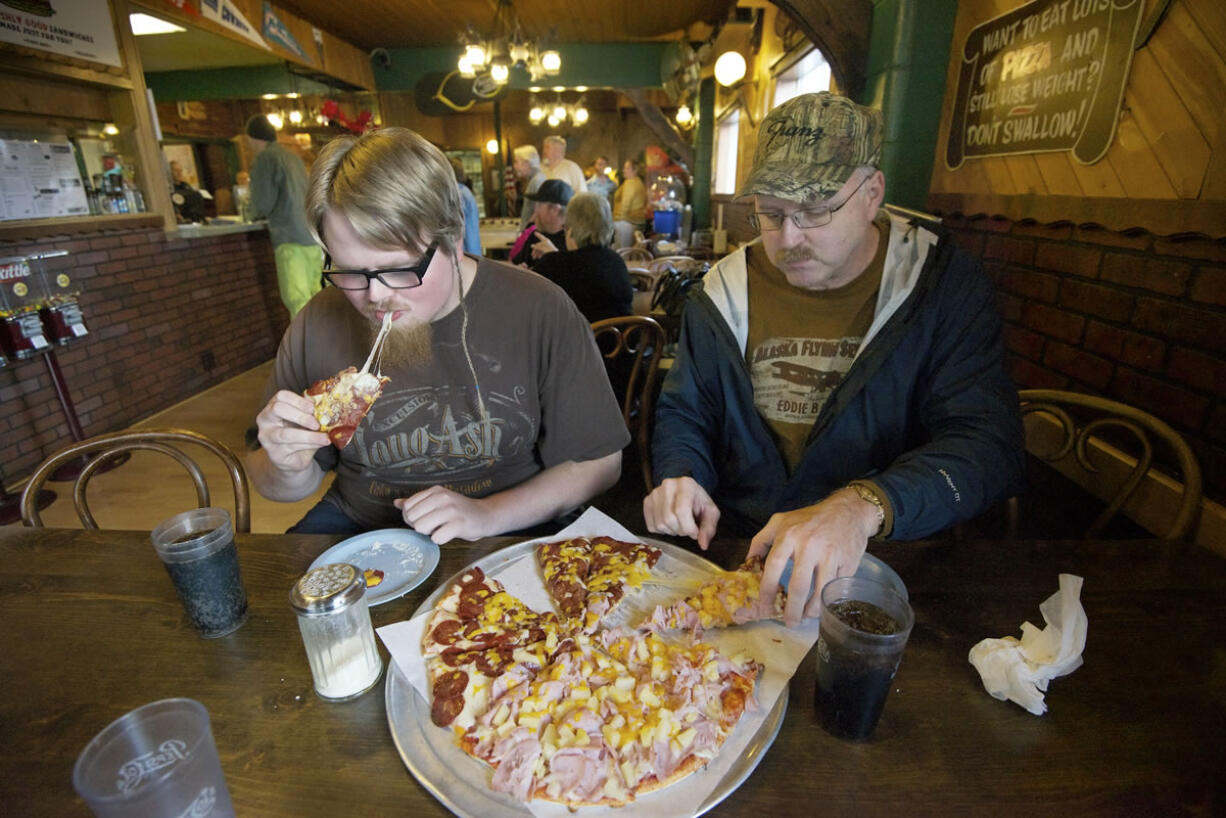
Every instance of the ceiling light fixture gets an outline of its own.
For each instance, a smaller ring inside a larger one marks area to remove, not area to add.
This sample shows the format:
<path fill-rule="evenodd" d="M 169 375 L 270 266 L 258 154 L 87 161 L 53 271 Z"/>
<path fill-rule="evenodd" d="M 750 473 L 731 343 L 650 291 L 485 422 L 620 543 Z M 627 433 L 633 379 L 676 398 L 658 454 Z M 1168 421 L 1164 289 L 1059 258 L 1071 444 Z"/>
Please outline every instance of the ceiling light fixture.
<path fill-rule="evenodd" d="M 747 67 L 744 57 L 738 52 L 729 51 L 720 55 L 715 64 L 714 69 L 715 78 L 722 86 L 731 87 L 745 76 Z"/>
<path fill-rule="evenodd" d="M 478 31 L 474 25 L 469 24 L 461 40 L 464 50 L 457 62 L 457 69 L 465 78 L 477 78 L 487 75 L 497 86 L 504 86 L 509 80 L 512 67 L 524 69 L 533 83 L 546 76 L 556 75 L 561 70 L 561 58 L 556 50 L 542 50 L 540 42 L 525 36 L 511 0 L 499 0 L 495 15 L 487 36 Z"/>
<path fill-rule="evenodd" d="M 128 16 L 133 36 L 142 36 L 186 32 L 185 28 L 154 16 L 142 13 L 133 13 Z"/>

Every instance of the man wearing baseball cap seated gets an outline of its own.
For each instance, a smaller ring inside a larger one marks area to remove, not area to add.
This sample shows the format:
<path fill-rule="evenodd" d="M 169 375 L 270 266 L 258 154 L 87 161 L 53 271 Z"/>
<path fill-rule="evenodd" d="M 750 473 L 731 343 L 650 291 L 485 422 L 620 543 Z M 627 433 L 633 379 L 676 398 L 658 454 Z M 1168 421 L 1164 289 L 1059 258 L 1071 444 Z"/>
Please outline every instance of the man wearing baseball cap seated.
<path fill-rule="evenodd" d="M 751 197 L 758 238 L 711 269 L 684 309 L 680 344 L 657 406 L 652 453 L 656 487 L 643 502 L 649 531 L 692 537 L 705 549 L 716 531 L 751 537 L 750 554 L 767 554 L 760 597 L 771 600 L 787 565 L 791 564 L 785 620 L 792 625 L 819 612 L 817 590 L 830 579 L 855 572 L 870 538 L 918 539 L 977 515 L 1021 487 L 1023 447 L 1017 393 L 1005 370 L 1001 333 L 992 287 L 980 264 L 928 220 L 900 217 L 882 209 L 886 185 L 880 165 L 883 121 L 881 113 L 826 92 L 796 97 L 770 112 L 759 127 L 753 167 L 737 198 Z"/>
<path fill-rule="evenodd" d="M 516 239 L 511 248 L 509 258 L 513 264 L 535 268 L 536 262 L 544 255 L 565 246 L 565 210 L 573 194 L 572 188 L 566 181 L 552 179 L 544 181 L 535 192 L 526 194 L 526 198 L 535 203 L 532 220 Z"/>

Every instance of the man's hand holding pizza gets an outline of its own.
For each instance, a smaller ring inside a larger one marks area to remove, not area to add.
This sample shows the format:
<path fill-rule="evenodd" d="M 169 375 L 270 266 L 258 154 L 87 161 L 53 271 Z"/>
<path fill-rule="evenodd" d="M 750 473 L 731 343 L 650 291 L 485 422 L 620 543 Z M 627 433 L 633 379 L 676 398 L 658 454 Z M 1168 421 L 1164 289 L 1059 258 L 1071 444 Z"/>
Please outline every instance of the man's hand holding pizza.
<path fill-rule="evenodd" d="M 256 422 L 261 449 L 248 456 L 246 467 L 264 495 L 282 501 L 295 501 L 310 495 L 319 485 L 323 477 L 323 471 L 314 460 L 314 454 L 320 448 L 331 444 L 327 434 L 319 430 L 312 400 L 292 391 L 282 390 L 277 392 L 257 416 Z"/>

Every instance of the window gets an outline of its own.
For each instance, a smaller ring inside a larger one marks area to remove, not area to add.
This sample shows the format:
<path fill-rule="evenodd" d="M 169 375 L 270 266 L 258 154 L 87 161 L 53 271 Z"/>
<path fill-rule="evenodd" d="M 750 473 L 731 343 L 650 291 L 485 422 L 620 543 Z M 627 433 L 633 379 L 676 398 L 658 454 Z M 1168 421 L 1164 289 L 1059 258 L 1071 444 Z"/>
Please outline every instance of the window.
<path fill-rule="evenodd" d="M 734 194 L 736 187 L 736 181 L 740 110 L 735 107 L 719 121 L 716 136 L 716 152 L 713 176 L 713 193 L 718 194 Z"/>
<path fill-rule="evenodd" d="M 813 93 L 830 89 L 831 79 L 831 69 L 821 50 L 813 49 L 777 75 L 772 108 L 776 107 L 790 99 L 805 93 Z"/>

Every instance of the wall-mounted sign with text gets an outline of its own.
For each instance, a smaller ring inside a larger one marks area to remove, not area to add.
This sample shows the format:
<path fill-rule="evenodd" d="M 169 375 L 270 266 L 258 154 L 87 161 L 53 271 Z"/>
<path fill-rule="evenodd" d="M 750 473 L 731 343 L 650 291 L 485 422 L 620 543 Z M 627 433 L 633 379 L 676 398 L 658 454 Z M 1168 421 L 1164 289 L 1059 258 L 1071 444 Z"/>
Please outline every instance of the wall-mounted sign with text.
<path fill-rule="evenodd" d="M 114 66 L 122 66 L 108 2 L 96 0 L 6 0 L 0 3 L 0 41 Z"/>
<path fill-rule="evenodd" d="M 1083 165 L 1095 163 L 1105 155 L 1113 138 L 1143 6 L 1142 0 L 1036 0 L 973 28 L 964 43 L 946 153 L 946 166 L 953 171 L 969 158 L 1070 150 Z"/>

